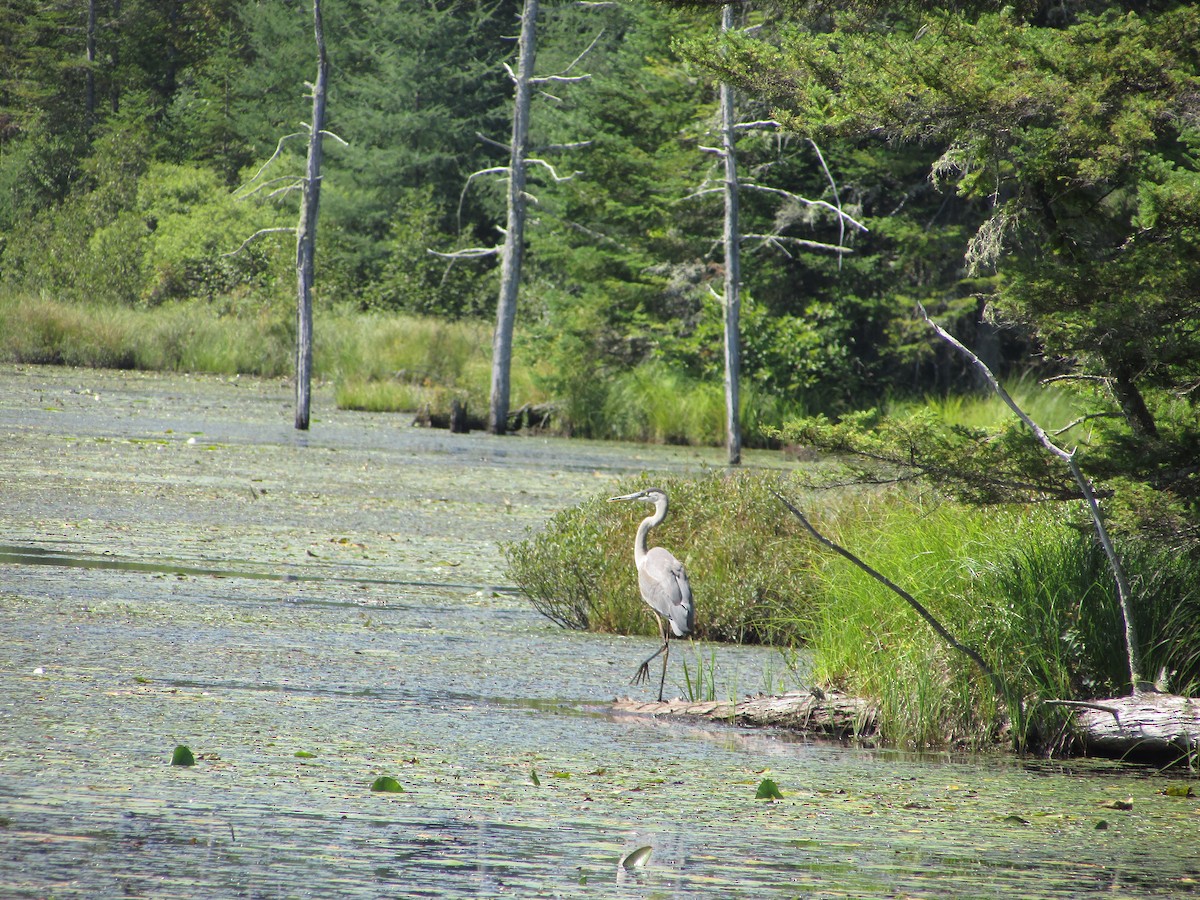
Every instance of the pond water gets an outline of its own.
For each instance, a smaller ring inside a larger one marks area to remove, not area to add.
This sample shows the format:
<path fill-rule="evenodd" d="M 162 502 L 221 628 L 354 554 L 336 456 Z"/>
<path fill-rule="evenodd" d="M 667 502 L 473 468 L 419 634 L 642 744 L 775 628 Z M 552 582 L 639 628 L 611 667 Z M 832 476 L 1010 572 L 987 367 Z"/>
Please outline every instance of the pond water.
<path fill-rule="evenodd" d="M 413 428 L 406 417 L 340 412 L 318 387 L 311 432 L 293 431 L 290 390 L 285 383 L 8 366 L 0 374 L 0 897 L 328 898 L 349 897 L 1180 897 L 1200 891 L 1200 802 L 1160 792 L 1185 783 L 1149 770 L 1106 763 L 1021 761 L 1002 756 L 916 755 L 802 741 L 777 733 L 613 715 L 614 696 L 651 694 L 627 682 L 653 640 L 565 632 L 540 616 L 506 583 L 498 545 L 592 494 L 612 494 L 640 471 L 693 471 L 720 464 L 719 452 L 437 432 Z M 674 651 L 667 686 L 682 690 L 682 664 L 715 661 L 720 697 L 796 685 L 780 654 L 760 648 L 697 645 Z M 169 765 L 178 743 L 199 757 L 192 768 Z M 778 783 L 783 800 L 754 799 L 764 777 Z M 652 847 L 643 865 L 620 866 L 623 855 Z M 379 776 L 394 777 L 402 792 L 371 791 Z M 750 465 L 784 466 L 773 454 L 749 454 Z"/>

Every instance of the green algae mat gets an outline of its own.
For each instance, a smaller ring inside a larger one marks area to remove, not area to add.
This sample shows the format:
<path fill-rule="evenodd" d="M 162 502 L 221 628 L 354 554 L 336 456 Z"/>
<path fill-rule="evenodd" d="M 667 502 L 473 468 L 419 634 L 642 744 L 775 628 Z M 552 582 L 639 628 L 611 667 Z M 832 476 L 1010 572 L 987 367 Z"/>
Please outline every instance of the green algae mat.
<path fill-rule="evenodd" d="M 405 417 L 340 412 L 318 388 L 311 432 L 291 429 L 290 390 L 281 382 L 9 366 L 0 369 L 0 892 L 4 898 L 675 897 L 1175 897 L 1200 892 L 1200 807 L 1186 779 L 1114 764 L 1026 762 L 1001 756 L 914 755 L 792 740 L 787 735 L 612 715 L 611 699 L 633 692 L 628 677 L 654 641 L 565 632 L 539 616 L 506 584 L 497 545 L 585 497 L 611 493 L 642 470 L 685 472 L 719 464 L 719 452 L 437 432 L 412 427 Z M 782 678 L 779 655 L 768 650 L 707 645 L 675 652 L 667 687 L 683 685 L 678 658 L 715 661 L 720 695 L 756 692 Z"/>

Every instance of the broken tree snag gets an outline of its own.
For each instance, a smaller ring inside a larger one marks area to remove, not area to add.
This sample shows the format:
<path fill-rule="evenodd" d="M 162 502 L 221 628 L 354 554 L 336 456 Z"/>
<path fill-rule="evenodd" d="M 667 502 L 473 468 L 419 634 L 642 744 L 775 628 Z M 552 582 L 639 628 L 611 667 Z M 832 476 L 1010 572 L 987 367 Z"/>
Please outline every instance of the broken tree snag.
<path fill-rule="evenodd" d="M 1088 752 L 1108 757 L 1123 757 L 1127 756 L 1178 759 L 1197 752 L 1200 747 L 1200 700 L 1171 694 L 1140 692 L 1135 695 L 1080 703 L 1068 701 L 1046 701 L 1050 705 L 1061 705 L 1073 708 L 1073 726 L 1076 734 Z"/>
<path fill-rule="evenodd" d="M 451 402 L 448 425 L 451 433 L 467 433 L 470 429 L 466 403 L 456 396 Z"/>
<path fill-rule="evenodd" d="M 614 711 L 627 714 L 700 718 L 745 726 L 781 728 L 805 734 L 842 739 L 872 736 L 876 731 L 876 710 L 866 700 L 845 695 L 838 692 L 798 691 L 775 696 L 760 695 L 735 702 L 725 701 L 691 701 L 680 698 L 663 702 L 642 702 L 627 698 L 614 701 Z"/>

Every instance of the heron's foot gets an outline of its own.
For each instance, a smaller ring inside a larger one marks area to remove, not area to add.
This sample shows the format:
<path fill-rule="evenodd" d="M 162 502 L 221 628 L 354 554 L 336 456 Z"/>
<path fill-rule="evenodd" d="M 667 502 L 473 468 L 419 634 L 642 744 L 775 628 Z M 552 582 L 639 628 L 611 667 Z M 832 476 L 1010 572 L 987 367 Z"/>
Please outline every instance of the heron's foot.
<path fill-rule="evenodd" d="M 630 684 L 637 685 L 647 683 L 649 679 L 649 660 L 642 663 L 631 680 Z"/>

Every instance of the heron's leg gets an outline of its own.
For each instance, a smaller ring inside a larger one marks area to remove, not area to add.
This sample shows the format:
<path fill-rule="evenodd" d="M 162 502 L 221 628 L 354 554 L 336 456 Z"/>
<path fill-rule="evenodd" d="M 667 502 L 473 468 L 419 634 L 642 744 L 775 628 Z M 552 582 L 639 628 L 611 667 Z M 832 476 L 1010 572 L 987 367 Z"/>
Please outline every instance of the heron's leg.
<path fill-rule="evenodd" d="M 649 678 L 649 664 L 662 653 L 667 650 L 668 640 L 663 621 L 656 615 L 655 617 L 659 632 L 659 636 L 663 641 L 663 645 L 650 656 L 642 662 L 631 681 L 631 684 L 641 684 L 647 682 Z"/>
<path fill-rule="evenodd" d="M 663 647 L 663 658 L 662 671 L 660 681 L 659 695 L 658 699 L 660 703 L 663 702 L 663 690 L 665 682 L 665 677 L 669 656 L 669 633 L 665 639 Z"/>

